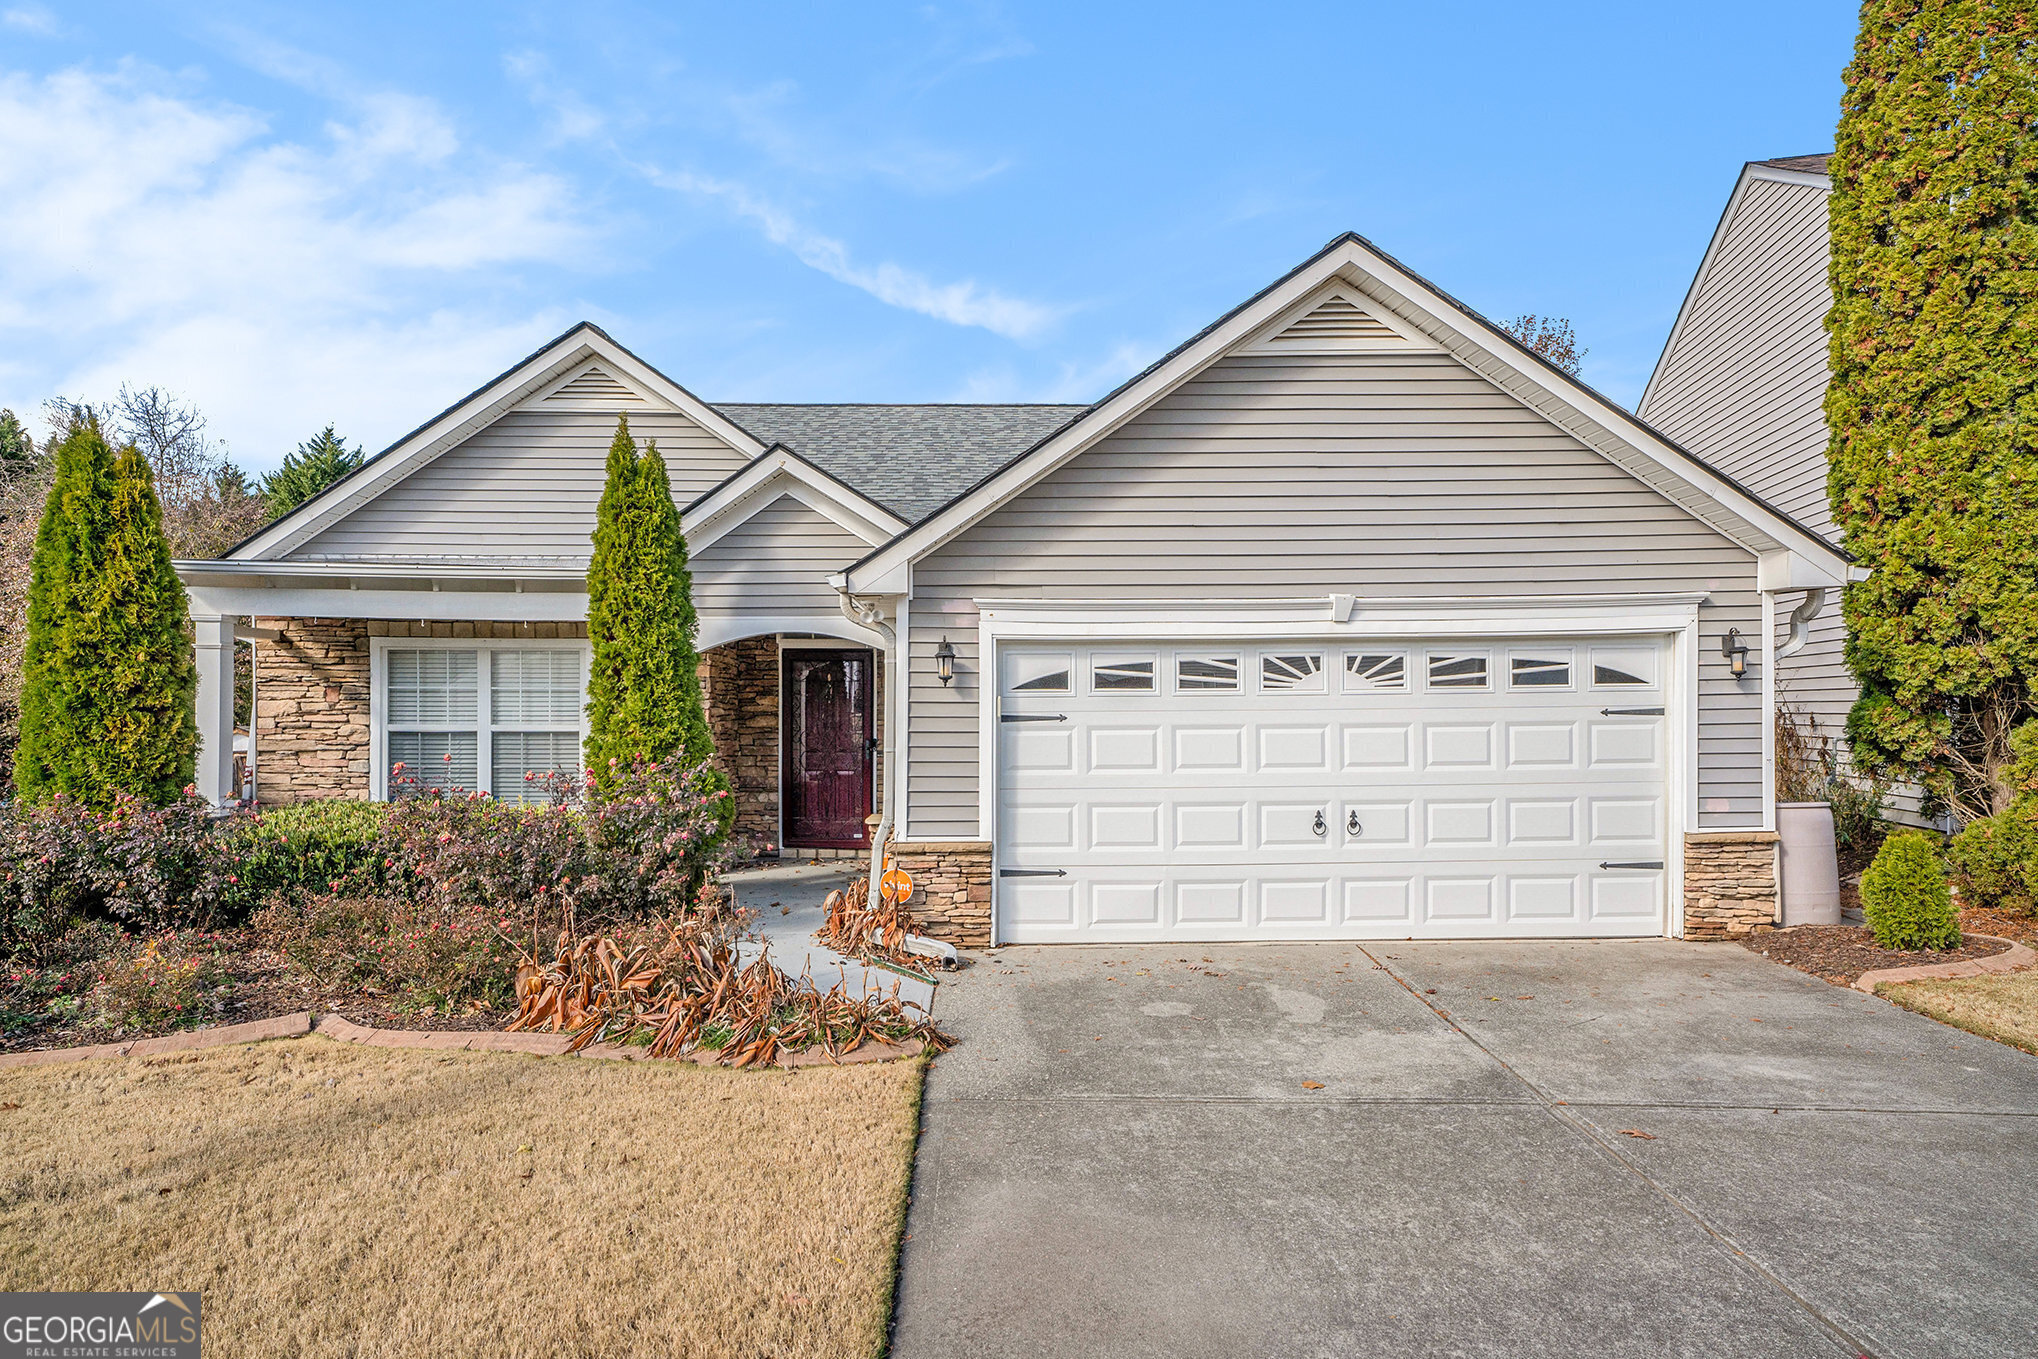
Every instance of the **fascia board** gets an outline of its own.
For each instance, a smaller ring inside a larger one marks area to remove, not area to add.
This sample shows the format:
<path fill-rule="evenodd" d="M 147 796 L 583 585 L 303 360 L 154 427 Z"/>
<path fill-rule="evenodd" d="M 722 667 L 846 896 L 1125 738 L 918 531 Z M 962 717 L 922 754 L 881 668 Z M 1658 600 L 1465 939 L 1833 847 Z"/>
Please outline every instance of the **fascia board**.
<path fill-rule="evenodd" d="M 395 483 L 490 424 L 570 370 L 599 357 L 631 385 L 688 416 L 745 457 L 753 458 L 764 449 L 760 441 L 590 325 L 581 325 L 368 461 L 362 468 L 232 550 L 228 560 L 268 560 L 286 554 L 376 498 Z"/>
<path fill-rule="evenodd" d="M 789 494 L 873 547 L 904 531 L 907 523 L 782 447 L 776 446 L 687 506 L 683 512 L 683 525 L 690 551 L 701 551 L 782 494 Z"/>

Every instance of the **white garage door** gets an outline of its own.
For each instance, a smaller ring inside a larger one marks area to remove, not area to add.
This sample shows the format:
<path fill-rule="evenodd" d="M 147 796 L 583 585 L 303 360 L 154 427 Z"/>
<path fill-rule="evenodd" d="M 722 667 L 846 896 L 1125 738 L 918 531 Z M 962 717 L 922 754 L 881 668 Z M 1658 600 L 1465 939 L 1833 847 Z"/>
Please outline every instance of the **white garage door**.
<path fill-rule="evenodd" d="M 1666 833 L 1665 647 L 1658 640 L 1626 638 L 1552 643 L 1005 645 L 1000 654 L 998 881 L 999 938 L 1011 942 L 1651 935 L 1664 932 Z"/>

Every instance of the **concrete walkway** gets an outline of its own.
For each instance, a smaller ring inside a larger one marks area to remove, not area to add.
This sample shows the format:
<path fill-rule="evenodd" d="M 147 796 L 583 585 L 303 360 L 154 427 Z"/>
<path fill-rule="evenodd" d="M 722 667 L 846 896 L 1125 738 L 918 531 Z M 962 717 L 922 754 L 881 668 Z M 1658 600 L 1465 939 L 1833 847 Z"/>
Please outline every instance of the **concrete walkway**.
<path fill-rule="evenodd" d="M 1773 964 L 1737 946 L 1642 942 L 1005 949 L 941 987 L 941 1022 L 965 1040 L 931 1072 L 896 1318 L 895 1355 L 910 1359 L 1017 1356 L 1988 1356 L 2038 1353 L 2038 1060 Z"/>
<path fill-rule="evenodd" d="M 768 942 L 773 963 L 796 977 L 806 971 L 822 991 L 843 982 L 851 993 L 861 995 L 873 989 L 928 1009 L 933 1004 L 935 989 L 914 978 L 842 955 L 814 941 L 813 935 L 827 917 L 822 903 L 830 891 L 845 887 L 858 870 L 857 864 L 825 861 L 815 865 L 793 865 L 728 874 L 723 880 L 733 888 L 739 905 L 757 912 L 752 931 L 759 946 Z M 756 948 L 746 944 L 742 955 L 746 961 L 755 956 Z"/>

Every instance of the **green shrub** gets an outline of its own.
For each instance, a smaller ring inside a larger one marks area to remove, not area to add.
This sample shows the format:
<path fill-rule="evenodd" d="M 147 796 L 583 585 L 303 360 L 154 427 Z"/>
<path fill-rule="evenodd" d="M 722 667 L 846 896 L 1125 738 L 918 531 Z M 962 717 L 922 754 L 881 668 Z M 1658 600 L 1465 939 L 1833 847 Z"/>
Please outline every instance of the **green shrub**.
<path fill-rule="evenodd" d="M 1974 905 L 2021 915 L 2038 915 L 2038 795 L 2024 793 L 2015 798 L 2004 812 L 1968 824 L 1949 845 L 1949 862 L 1964 899 Z"/>
<path fill-rule="evenodd" d="M 1891 834 L 1862 878 L 1861 893 L 1865 917 L 1882 948 L 1908 950 L 1956 948 L 1963 937 L 1952 911 L 1948 886 L 1932 841 L 1922 833 L 1908 831 Z"/>
<path fill-rule="evenodd" d="M 236 817 L 224 827 L 231 851 L 238 859 L 238 901 L 243 916 L 275 893 L 305 891 L 332 892 L 373 890 L 382 884 L 384 855 L 380 840 L 389 804 L 350 799 L 335 799 L 298 803 Z"/>

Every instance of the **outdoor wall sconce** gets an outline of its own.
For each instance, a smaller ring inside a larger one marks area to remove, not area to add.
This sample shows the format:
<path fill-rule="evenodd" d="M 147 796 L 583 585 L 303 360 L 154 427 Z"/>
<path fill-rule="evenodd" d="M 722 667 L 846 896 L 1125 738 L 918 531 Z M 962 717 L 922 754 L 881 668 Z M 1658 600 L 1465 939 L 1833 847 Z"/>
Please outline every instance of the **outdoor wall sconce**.
<path fill-rule="evenodd" d="M 948 686 L 952 681 L 954 674 L 955 651 L 948 639 L 944 637 L 934 653 L 936 675 L 943 686 Z"/>
<path fill-rule="evenodd" d="M 1731 674 L 1736 680 L 1745 676 L 1747 667 L 1748 646 L 1739 640 L 1740 634 L 1737 628 L 1730 628 L 1722 639 L 1721 653 L 1729 660 Z"/>

